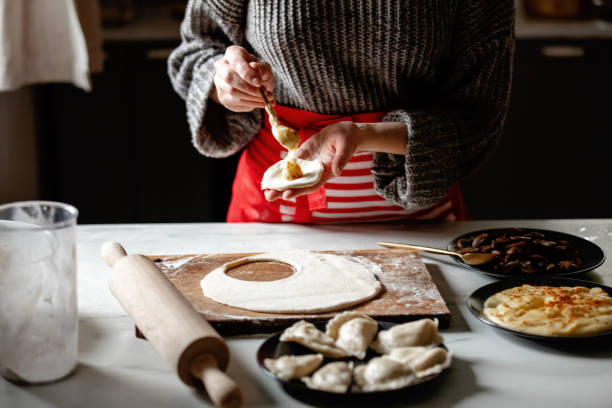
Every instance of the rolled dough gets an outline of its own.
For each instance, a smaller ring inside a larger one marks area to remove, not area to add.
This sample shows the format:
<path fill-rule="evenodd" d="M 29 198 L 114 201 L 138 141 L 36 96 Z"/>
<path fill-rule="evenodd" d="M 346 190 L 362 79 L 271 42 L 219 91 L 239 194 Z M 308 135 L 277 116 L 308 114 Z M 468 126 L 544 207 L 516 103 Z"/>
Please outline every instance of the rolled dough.
<path fill-rule="evenodd" d="M 237 260 L 226 264 L 212 271 L 202 279 L 201 284 L 204 295 L 217 302 L 237 308 L 270 313 L 315 313 L 341 309 L 360 303 L 377 295 L 382 288 L 372 271 L 360 264 L 338 255 L 314 253 L 305 251 L 265 253 Z M 229 269 L 246 263 L 259 261 L 282 262 L 292 265 L 295 270 L 294 274 L 286 278 L 274 281 L 246 281 L 233 278 L 225 274 Z"/>
<path fill-rule="evenodd" d="M 282 175 L 283 170 L 286 166 L 286 161 L 293 157 L 290 153 L 286 158 L 274 164 L 267 169 L 263 176 L 261 184 L 261 189 L 268 189 L 282 191 L 289 189 L 309 187 L 316 184 L 321 178 L 323 170 L 323 165 L 319 160 L 312 161 L 293 158 L 300 166 L 302 170 L 303 176 L 294 180 L 288 180 Z"/>

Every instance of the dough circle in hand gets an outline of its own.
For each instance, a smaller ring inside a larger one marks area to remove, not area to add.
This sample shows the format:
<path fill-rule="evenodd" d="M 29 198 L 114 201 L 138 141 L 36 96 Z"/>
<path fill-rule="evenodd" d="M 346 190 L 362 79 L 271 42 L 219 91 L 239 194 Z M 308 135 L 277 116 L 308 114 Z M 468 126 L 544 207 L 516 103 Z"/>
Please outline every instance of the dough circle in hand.
<path fill-rule="evenodd" d="M 341 256 L 300 251 L 289 252 L 265 253 L 244 258 L 228 263 L 212 271 L 202 279 L 201 286 L 205 296 L 219 303 L 238 308 L 269 313 L 315 313 L 336 310 L 360 303 L 377 295 L 383 287 L 371 271 L 362 265 Z M 294 274 L 286 278 L 273 281 L 246 281 L 233 278 L 226 274 L 227 270 L 246 263 L 263 261 L 288 263 L 295 269 Z"/>
<path fill-rule="evenodd" d="M 267 169 L 263 176 L 261 184 L 261 189 L 268 189 L 282 191 L 289 189 L 295 189 L 309 187 L 318 183 L 321 178 L 323 171 L 323 166 L 321 162 L 317 160 L 314 161 L 304 160 L 297 158 L 292 159 L 299 164 L 302 170 L 303 176 L 294 180 L 287 180 L 282 173 L 287 164 L 288 157 L 274 164 Z"/>

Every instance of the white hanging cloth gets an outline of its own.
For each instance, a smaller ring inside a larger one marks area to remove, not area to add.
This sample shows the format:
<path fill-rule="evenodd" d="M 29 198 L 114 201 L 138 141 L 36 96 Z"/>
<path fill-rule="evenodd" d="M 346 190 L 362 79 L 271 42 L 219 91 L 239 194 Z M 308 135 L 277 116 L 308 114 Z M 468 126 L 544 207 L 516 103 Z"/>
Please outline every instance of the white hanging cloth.
<path fill-rule="evenodd" d="M 90 58 L 86 39 L 79 18 L 79 12 L 90 19 L 98 17 L 98 21 L 88 22 L 99 27 L 99 12 L 97 0 L 80 0 L 78 9 L 75 0 L 0 0 L 0 91 L 14 90 L 24 85 L 45 82 L 68 82 L 87 91 L 91 90 L 90 73 Z M 101 44 L 98 45 L 97 57 L 101 56 Z M 100 65 L 98 60 L 95 65 Z"/>

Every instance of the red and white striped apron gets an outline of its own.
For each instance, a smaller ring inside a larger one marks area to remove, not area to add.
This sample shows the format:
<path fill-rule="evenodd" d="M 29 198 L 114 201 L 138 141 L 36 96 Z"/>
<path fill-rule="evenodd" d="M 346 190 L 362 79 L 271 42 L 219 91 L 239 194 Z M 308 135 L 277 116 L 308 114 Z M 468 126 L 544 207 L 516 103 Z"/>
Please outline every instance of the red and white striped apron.
<path fill-rule="evenodd" d="M 373 165 L 373 153 L 366 152 L 354 155 L 344 169 L 340 176 L 333 178 L 316 192 L 289 200 L 280 199 L 269 203 L 260 188 L 261 179 L 266 169 L 281 159 L 287 153 L 272 135 L 269 123 L 266 116 L 265 125 L 246 147 L 240 158 L 233 186 L 233 193 L 227 216 L 227 222 L 280 222 L 313 223 L 379 222 L 401 219 L 429 220 L 433 219 L 458 220 L 467 218 L 458 185 L 453 186 L 448 194 L 438 203 L 428 208 L 416 210 L 406 210 L 379 196 L 374 190 L 374 178 L 371 172 Z M 385 113 L 363 113 L 351 115 L 325 115 L 288 107 L 277 105 L 276 110 L 279 119 L 286 125 L 298 130 L 302 142 L 332 123 L 343 121 L 351 121 L 357 123 L 371 123 L 380 122 Z"/>

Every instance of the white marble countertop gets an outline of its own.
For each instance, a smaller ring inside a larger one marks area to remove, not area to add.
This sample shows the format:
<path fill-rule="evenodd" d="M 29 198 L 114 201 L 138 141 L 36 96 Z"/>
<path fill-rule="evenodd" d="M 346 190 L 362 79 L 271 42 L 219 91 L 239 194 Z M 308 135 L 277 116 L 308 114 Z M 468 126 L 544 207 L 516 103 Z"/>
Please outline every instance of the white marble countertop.
<path fill-rule="evenodd" d="M 219 253 L 292 249 L 336 250 L 375 248 L 378 240 L 418 243 L 442 248 L 455 236 L 473 230 L 503 226 L 522 226 L 557 230 L 585 237 L 599 244 L 610 257 L 612 253 L 612 219 L 591 220 L 478 221 L 444 224 L 310 226 L 267 224 L 182 224 L 86 225 L 78 227 L 78 290 L 80 325 L 79 364 L 74 374 L 58 383 L 36 386 L 18 386 L 0 378 L 0 407 L 30 407 L 207 406 L 207 399 L 185 385 L 168 369 L 149 343 L 134 336 L 134 324 L 107 289 L 108 268 L 99 257 L 99 248 L 106 240 L 115 240 L 123 244 L 129 253 L 158 254 Z M 524 406 L 553 407 L 610 407 L 612 376 L 612 346 L 566 347 L 547 345 L 499 333 L 474 318 L 464 305 L 467 295 L 494 279 L 463 269 L 445 257 L 422 255 L 426 265 L 451 311 L 451 326 L 442 331 L 446 344 L 455 356 L 452 367 L 436 386 L 431 395 L 421 396 L 410 402 L 411 407 L 445 407 L 496 408 Z M 228 342 L 232 355 L 228 372 L 241 386 L 247 407 L 275 407 L 306 406 L 283 391 L 275 381 L 265 376 L 257 365 L 254 354 L 264 338 L 229 338 Z M 612 286 L 612 261 L 584 277 Z"/>

